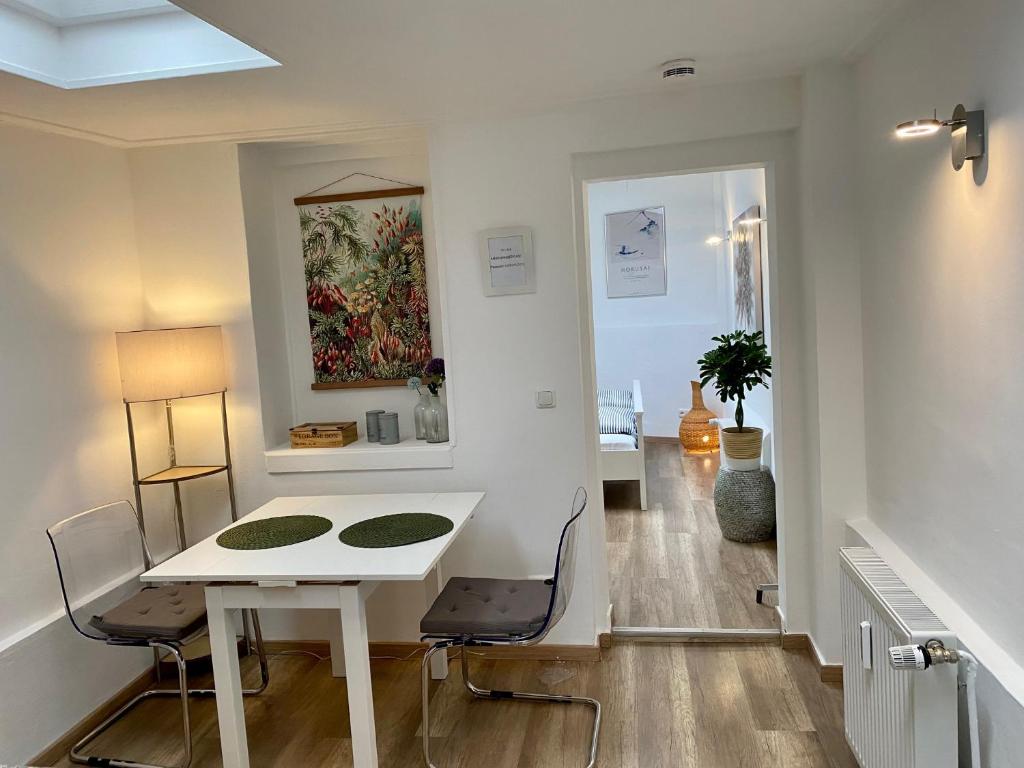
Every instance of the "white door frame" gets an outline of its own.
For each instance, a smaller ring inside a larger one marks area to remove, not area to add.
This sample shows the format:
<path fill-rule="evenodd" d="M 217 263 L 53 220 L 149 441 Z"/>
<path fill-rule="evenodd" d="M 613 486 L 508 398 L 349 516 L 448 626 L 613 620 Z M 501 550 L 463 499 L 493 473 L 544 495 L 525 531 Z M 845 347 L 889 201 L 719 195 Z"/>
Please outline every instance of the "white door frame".
<path fill-rule="evenodd" d="M 789 510 L 802 510 L 800 469 L 802 440 L 799 408 L 802 388 L 799 383 L 801 347 L 800 257 L 798 219 L 799 197 L 795 132 L 787 131 L 652 147 L 574 154 L 571 163 L 571 176 L 578 294 L 582 400 L 585 415 L 583 448 L 594 513 L 589 516 L 596 628 L 598 634 L 611 632 L 609 575 L 606 545 L 603 490 L 600 474 L 600 446 L 596 420 L 596 366 L 586 185 L 598 181 L 722 171 L 749 168 L 764 168 L 767 206 L 767 258 L 770 295 L 769 314 L 772 331 L 770 349 L 773 359 L 773 419 L 772 440 L 777 492 L 779 605 L 782 632 L 786 631 L 791 611 L 799 616 L 797 624 L 804 625 L 811 586 L 804 579 L 788 580 L 789 564 L 799 562 L 806 545 L 797 520 L 790 519 Z"/>

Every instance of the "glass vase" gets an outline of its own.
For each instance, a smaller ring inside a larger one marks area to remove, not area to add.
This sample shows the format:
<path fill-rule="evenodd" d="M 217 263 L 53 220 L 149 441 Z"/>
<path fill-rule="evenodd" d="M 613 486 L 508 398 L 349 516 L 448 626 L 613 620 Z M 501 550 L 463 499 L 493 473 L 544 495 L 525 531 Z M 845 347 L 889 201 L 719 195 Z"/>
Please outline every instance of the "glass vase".
<path fill-rule="evenodd" d="M 419 393 L 419 401 L 414 409 L 415 435 L 418 440 L 427 440 L 427 416 L 430 406 L 430 395 L 426 392 Z"/>
<path fill-rule="evenodd" d="M 426 412 L 426 439 L 428 443 L 441 443 L 449 441 L 447 409 L 438 395 L 430 394 L 429 399 L 429 406 Z"/>

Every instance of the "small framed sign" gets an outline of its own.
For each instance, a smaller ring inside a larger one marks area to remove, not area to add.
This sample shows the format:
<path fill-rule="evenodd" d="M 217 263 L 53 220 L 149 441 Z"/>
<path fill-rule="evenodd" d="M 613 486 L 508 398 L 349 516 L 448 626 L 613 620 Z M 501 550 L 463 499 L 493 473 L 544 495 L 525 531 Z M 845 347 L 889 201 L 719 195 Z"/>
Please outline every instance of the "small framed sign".
<path fill-rule="evenodd" d="M 485 295 L 493 296 L 532 293 L 536 291 L 535 265 L 531 229 L 522 227 L 487 230 L 480 233 L 480 254 Z"/>

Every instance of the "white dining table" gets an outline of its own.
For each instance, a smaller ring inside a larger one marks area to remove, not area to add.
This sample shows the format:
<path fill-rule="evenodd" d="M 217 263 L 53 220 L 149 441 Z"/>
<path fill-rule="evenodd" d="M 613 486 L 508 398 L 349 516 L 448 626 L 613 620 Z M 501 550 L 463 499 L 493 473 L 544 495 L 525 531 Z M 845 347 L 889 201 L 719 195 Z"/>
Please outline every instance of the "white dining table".
<path fill-rule="evenodd" d="M 443 586 L 439 560 L 467 524 L 485 495 L 481 492 L 431 493 L 283 497 L 274 499 L 223 530 L 249 521 L 286 515 L 319 515 L 332 521 L 331 531 L 306 542 L 264 550 L 230 550 L 215 543 L 222 530 L 142 574 L 144 583 L 204 582 L 219 724 L 224 768 L 249 768 L 249 758 L 233 612 L 242 609 L 332 609 L 340 614 L 340 632 L 331 638 L 332 671 L 346 677 L 354 768 L 374 768 L 378 766 L 365 603 L 380 581 L 423 582 L 425 609 L 431 605 Z M 445 536 L 405 546 L 385 548 L 355 548 L 342 543 L 337 535 L 350 524 L 382 515 L 411 512 L 436 514 L 449 518 L 455 527 Z M 447 657 L 437 653 L 432 663 L 432 677 L 443 680 L 447 675 Z"/>

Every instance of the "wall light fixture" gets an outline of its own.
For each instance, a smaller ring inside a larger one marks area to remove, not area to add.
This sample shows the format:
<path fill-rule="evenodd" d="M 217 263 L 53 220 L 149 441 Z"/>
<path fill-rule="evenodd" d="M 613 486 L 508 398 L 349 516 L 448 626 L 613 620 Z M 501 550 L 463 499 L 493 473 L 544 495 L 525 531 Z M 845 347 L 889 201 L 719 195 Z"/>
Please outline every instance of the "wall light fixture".
<path fill-rule="evenodd" d="M 724 236 L 716 234 L 709 236 L 705 241 L 706 246 L 716 247 L 726 242 L 731 242 L 734 233 L 730 230 Z M 734 223 L 744 227 L 750 227 L 767 222 L 767 218 L 763 216 L 758 217 L 752 216 L 747 218 L 741 219 Z"/>
<path fill-rule="evenodd" d="M 767 218 L 763 217 L 752 216 L 739 220 L 737 223 L 742 226 L 747 227 L 754 226 L 762 223 L 767 222 Z"/>
<path fill-rule="evenodd" d="M 932 118 L 919 119 L 900 123 L 896 128 L 896 135 L 900 138 L 915 138 L 934 135 L 946 126 L 951 130 L 951 156 L 953 168 L 959 171 L 968 159 L 973 160 L 981 158 L 985 153 L 985 110 L 968 111 L 961 103 L 954 108 L 952 117 L 948 120 L 939 120 L 936 112 Z"/>

